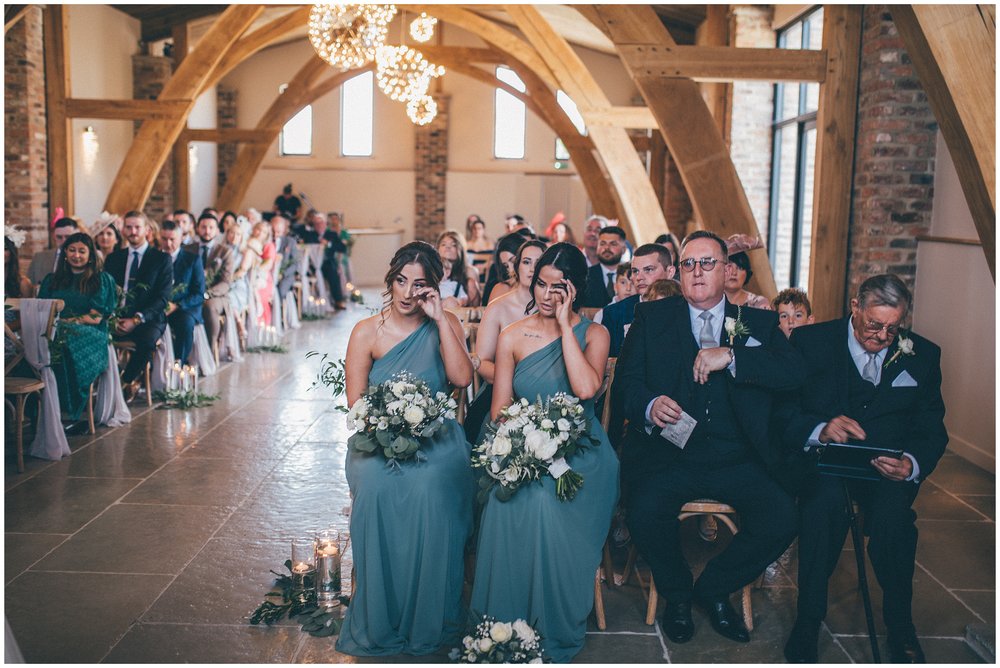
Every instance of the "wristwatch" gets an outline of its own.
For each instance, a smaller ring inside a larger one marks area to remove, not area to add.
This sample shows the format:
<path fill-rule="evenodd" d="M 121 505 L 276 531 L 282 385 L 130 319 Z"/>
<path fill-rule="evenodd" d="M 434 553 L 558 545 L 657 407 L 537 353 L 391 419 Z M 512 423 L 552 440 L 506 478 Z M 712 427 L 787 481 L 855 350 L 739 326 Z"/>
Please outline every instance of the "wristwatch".
<path fill-rule="evenodd" d="M 141 312 L 137 312 L 132 318 L 136 321 L 136 325 L 144 323 L 145 320 Z"/>

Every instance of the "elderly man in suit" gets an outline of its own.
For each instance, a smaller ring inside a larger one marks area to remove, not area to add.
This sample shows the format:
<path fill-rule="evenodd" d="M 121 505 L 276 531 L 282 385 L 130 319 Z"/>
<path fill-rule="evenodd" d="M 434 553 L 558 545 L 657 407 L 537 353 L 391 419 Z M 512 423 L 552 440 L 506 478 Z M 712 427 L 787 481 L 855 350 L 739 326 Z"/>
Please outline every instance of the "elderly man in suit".
<path fill-rule="evenodd" d="M 205 274 L 200 255 L 181 251 L 183 231 L 179 223 L 172 221 L 163 221 L 161 228 L 161 240 L 164 251 L 170 256 L 173 275 L 173 289 L 167 305 L 167 319 L 171 329 L 175 358 L 185 365 L 189 363 L 189 358 L 193 345 L 194 329 L 196 325 L 203 323 L 202 309 L 205 291 Z"/>
<path fill-rule="evenodd" d="M 277 252 L 281 256 L 277 283 L 278 293 L 283 303 L 286 296 L 291 290 L 296 278 L 300 262 L 300 254 L 295 237 L 289 234 L 289 221 L 283 215 L 274 215 L 270 222 L 272 228 L 275 247 Z"/>
<path fill-rule="evenodd" d="M 616 225 L 610 225 L 599 231 L 597 250 L 598 263 L 588 269 L 586 291 L 582 297 L 581 306 L 587 308 L 601 308 L 610 303 L 614 295 L 614 283 L 616 275 L 616 269 L 627 249 L 625 230 Z"/>
<path fill-rule="evenodd" d="M 218 339 L 223 315 L 229 320 L 233 316 L 228 295 L 235 270 L 235 258 L 232 247 L 226 244 L 220 232 L 218 220 L 210 214 L 203 214 L 199 219 L 196 227 L 198 242 L 183 246 L 185 251 L 199 255 L 204 271 L 205 290 L 203 297 L 202 317 L 205 325 L 207 338 L 210 344 Z"/>
<path fill-rule="evenodd" d="M 857 442 L 903 451 L 902 458 L 878 457 L 870 462 L 880 479 L 850 481 L 852 496 L 864 509 L 869 558 L 883 591 L 883 616 L 888 632 L 888 642 L 892 663 L 923 662 L 924 656 L 916 636 L 911 610 L 917 532 L 912 505 L 922 482 L 932 473 L 949 440 L 943 421 L 945 409 L 941 394 L 940 347 L 902 327 L 913 300 L 908 289 L 895 274 L 872 276 L 860 286 L 849 317 L 795 329 L 790 340 L 805 358 L 806 384 L 782 404 L 777 416 L 784 427 L 783 442 L 793 452 L 831 442 Z M 841 479 L 818 475 L 803 485 L 800 500 L 801 527 L 799 540 L 798 617 L 785 649 L 786 658 L 793 662 L 817 662 L 817 633 L 826 613 L 828 580 L 838 561 L 849 526 Z"/>
<path fill-rule="evenodd" d="M 797 387 L 803 380 L 802 360 L 779 329 L 775 313 L 730 305 L 724 297 L 726 242 L 711 232 L 697 231 L 685 240 L 680 264 L 682 295 L 639 305 L 619 358 L 614 393 L 621 393 L 629 426 L 622 455 L 622 480 L 627 522 L 637 549 L 651 567 L 657 589 L 667 602 L 660 620 L 665 635 L 676 643 L 688 642 L 694 634 L 692 601 L 703 607 L 715 632 L 735 641 L 749 642 L 749 633 L 729 602 L 730 595 L 755 579 L 793 540 L 796 522 L 793 498 L 776 482 L 781 450 L 773 447 L 769 426 L 773 394 Z M 709 561 L 696 583 L 681 551 L 678 515 L 683 503 L 709 497 L 733 506 L 740 514 L 740 531 L 724 551 Z"/>
<path fill-rule="evenodd" d="M 123 390 L 128 400 L 134 398 L 138 388 L 137 378 L 151 358 L 157 341 L 162 335 L 166 325 L 165 312 L 173 284 L 173 275 L 169 255 L 150 246 L 146 237 L 148 225 L 146 215 L 138 211 L 131 211 L 125 214 L 123 224 L 123 234 L 129 246 L 111 253 L 105 261 L 104 270 L 112 276 L 123 293 L 119 311 L 123 314 L 118 320 L 113 335 L 117 338 L 131 340 L 136 346 L 122 375 Z"/>
<path fill-rule="evenodd" d="M 63 244 L 68 237 L 77 232 L 82 231 L 79 227 L 77 221 L 71 218 L 66 217 L 56 220 L 53 229 L 54 248 L 42 250 L 35 253 L 28 268 L 26 275 L 37 288 L 45 277 L 55 270 Z"/>

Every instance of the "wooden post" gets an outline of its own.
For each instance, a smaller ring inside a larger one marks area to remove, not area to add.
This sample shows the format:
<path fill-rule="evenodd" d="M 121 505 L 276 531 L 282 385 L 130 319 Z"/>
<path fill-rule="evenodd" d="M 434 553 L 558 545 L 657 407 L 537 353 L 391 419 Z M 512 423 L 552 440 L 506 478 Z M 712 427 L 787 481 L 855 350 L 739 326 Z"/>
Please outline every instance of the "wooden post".
<path fill-rule="evenodd" d="M 190 209 L 190 182 L 191 178 L 188 145 L 188 141 L 180 137 L 174 143 L 172 152 L 174 195 L 174 209 Z M 189 52 L 188 25 L 184 23 L 173 27 L 173 57 L 175 65 L 175 73 Z M 186 118 L 183 123 L 183 128 L 187 127 Z"/>
<path fill-rule="evenodd" d="M 71 96 L 68 50 L 68 9 L 66 5 L 51 4 L 44 7 L 43 14 L 44 57 L 46 92 L 49 186 L 49 216 L 53 215 L 57 207 L 63 207 L 67 216 L 74 214 L 74 200 L 72 136 L 72 122 L 66 113 L 66 99 Z"/>
<path fill-rule="evenodd" d="M 732 90 L 732 83 L 715 82 L 701 84 L 702 93 L 708 107 L 714 118 L 726 145 L 730 146 L 730 109 Z M 710 46 L 729 46 L 729 6 L 708 4 L 706 19 L 698 29 L 696 33 L 696 40 L 698 44 Z"/>
<path fill-rule="evenodd" d="M 820 84 L 818 107 L 816 159 L 814 174 L 812 236 L 810 259 L 809 292 L 815 318 L 819 322 L 842 317 L 846 304 L 845 297 L 847 274 L 848 238 L 851 216 L 858 78 L 861 38 L 862 10 L 860 6 L 838 5 L 824 5 L 823 45 L 828 55 L 826 80 Z"/>

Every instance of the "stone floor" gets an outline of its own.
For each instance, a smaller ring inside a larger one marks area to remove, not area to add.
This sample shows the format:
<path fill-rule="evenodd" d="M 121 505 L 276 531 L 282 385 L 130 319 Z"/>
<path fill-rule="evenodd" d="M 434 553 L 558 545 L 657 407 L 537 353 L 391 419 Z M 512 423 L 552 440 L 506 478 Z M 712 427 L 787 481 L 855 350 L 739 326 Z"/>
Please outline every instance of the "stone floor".
<path fill-rule="evenodd" d="M 368 313 L 366 307 L 356 306 L 327 321 L 309 322 L 286 338 L 289 354 L 252 354 L 203 382 L 203 390 L 222 395 L 213 407 L 186 411 L 135 408 L 132 425 L 69 439 L 74 455 L 58 463 L 27 458 L 27 472 L 17 475 L 8 438 L 5 483 L 5 614 L 25 659 L 31 662 L 225 663 L 345 663 L 359 660 L 335 652 L 332 639 L 313 638 L 288 622 L 270 628 L 249 626 L 247 618 L 274 581 L 269 569 L 281 569 L 293 537 L 319 527 L 347 528 L 347 488 L 343 468 L 347 432 L 326 391 L 310 389 L 319 364 L 304 353 L 316 349 L 341 358 L 352 323 Z M 967 625 L 995 628 L 995 477 L 954 455 L 947 455 L 918 498 L 920 538 L 914 607 L 918 632 L 930 662 L 957 663 L 981 661 L 964 640 Z M 794 618 L 795 546 L 766 573 L 762 587 L 753 591 L 754 641 L 743 646 L 717 637 L 699 612 L 695 613 L 697 636 L 687 645 L 674 645 L 643 621 L 646 604 L 635 582 L 605 589 L 608 625 L 603 633 L 593 625 L 577 662 L 640 663 L 781 662 L 783 642 Z M 831 610 L 820 642 L 820 659 L 829 663 L 871 662 L 852 554 L 845 554 L 831 583 Z M 691 532 L 691 562 L 703 562 L 711 548 Z M 876 614 L 880 615 L 878 586 L 873 584 Z M 444 661 L 443 653 L 420 661 Z"/>

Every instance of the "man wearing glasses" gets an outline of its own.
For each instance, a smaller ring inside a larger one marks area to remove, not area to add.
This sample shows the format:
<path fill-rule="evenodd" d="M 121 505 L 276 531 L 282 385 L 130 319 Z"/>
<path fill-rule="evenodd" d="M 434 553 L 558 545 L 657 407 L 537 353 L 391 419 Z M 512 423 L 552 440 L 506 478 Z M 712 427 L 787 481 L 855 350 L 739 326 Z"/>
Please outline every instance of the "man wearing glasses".
<path fill-rule="evenodd" d="M 850 317 L 795 329 L 790 341 L 806 359 L 807 382 L 780 407 L 784 446 L 793 451 L 829 443 L 862 442 L 866 445 L 904 451 L 902 458 L 878 457 L 869 462 L 881 477 L 876 481 L 851 480 L 851 494 L 864 510 L 869 556 L 883 593 L 883 613 L 892 663 L 913 663 L 925 660 L 912 622 L 911 605 L 917 533 L 912 505 L 923 480 L 933 471 L 949 440 L 943 421 L 945 409 L 941 394 L 940 347 L 901 327 L 913 302 L 909 290 L 897 276 L 888 274 L 867 278 L 852 301 Z M 790 662 L 817 662 L 818 631 L 826 613 L 828 581 L 838 561 L 849 527 L 841 479 L 818 475 L 803 486 L 800 502 L 801 524 L 799 541 L 798 616 L 784 653 Z"/>
<path fill-rule="evenodd" d="M 693 601 L 703 607 L 714 630 L 730 640 L 749 642 L 749 633 L 730 603 L 729 596 L 757 578 L 791 543 L 797 526 L 793 499 L 775 480 L 781 466 L 779 450 L 768 432 L 773 394 L 796 389 L 804 378 L 802 359 L 780 331 L 776 313 L 729 304 L 724 296 L 727 243 L 711 232 L 697 231 L 688 236 L 681 249 L 680 280 L 683 295 L 638 304 L 618 361 L 613 399 L 622 401 L 629 426 L 622 457 L 622 485 L 627 522 L 635 545 L 651 568 L 657 591 L 667 601 L 660 622 L 665 635 L 677 644 L 689 641 L 695 632 L 691 611 Z M 684 503 L 706 497 L 732 505 L 740 514 L 740 531 L 722 553 L 710 560 L 695 583 L 680 547 L 678 514 Z"/>

